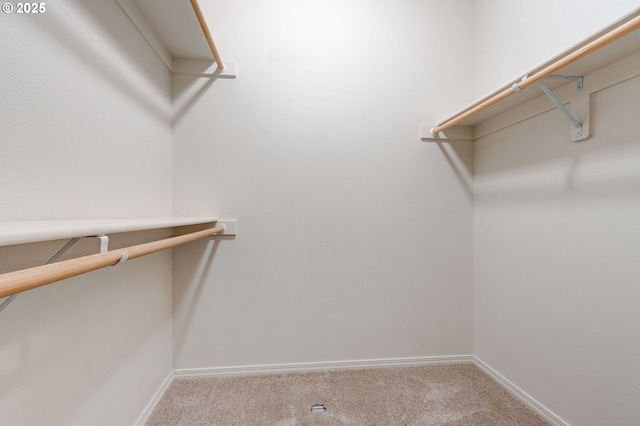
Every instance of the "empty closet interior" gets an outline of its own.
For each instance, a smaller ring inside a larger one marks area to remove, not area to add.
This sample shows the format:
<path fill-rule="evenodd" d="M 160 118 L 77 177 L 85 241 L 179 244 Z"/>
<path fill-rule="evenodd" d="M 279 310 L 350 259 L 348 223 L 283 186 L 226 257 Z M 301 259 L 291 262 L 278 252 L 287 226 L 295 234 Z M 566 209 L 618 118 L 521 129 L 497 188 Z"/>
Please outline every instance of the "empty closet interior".
<path fill-rule="evenodd" d="M 473 363 L 550 423 L 561 425 L 640 424 L 640 358 L 640 140 L 633 130 L 640 108 L 640 11 L 635 0 L 613 2 L 478 0 L 341 0 L 224 2 L 220 0 L 58 0 L 44 3 L 5 3 L 0 20 L 0 331 L 0 410 L 3 424 L 144 424 L 173 378 L 441 363 Z"/>

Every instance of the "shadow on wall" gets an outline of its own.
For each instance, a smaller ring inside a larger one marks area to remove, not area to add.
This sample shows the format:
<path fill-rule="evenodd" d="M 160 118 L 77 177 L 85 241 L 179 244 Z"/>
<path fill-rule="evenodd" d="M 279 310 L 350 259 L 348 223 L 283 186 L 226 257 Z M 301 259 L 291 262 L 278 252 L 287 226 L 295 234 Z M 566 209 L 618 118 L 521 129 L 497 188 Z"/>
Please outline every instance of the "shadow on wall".
<path fill-rule="evenodd" d="M 174 359 L 178 358 L 186 335 L 186 331 L 190 329 L 193 315 L 196 311 L 197 305 L 202 299 L 202 294 L 205 287 L 213 284 L 208 282 L 210 271 L 214 263 L 216 253 L 221 241 L 227 239 L 231 239 L 235 237 L 216 237 L 215 240 L 210 240 L 195 242 L 189 245 L 174 248 L 174 257 L 179 256 L 181 262 L 174 262 L 173 286 L 174 324 Z M 189 278 L 184 280 L 178 278 L 186 275 L 187 271 L 191 271 Z M 183 255 L 186 251 L 190 255 Z M 194 255 L 201 252 L 200 256 Z"/>
<path fill-rule="evenodd" d="M 35 20 L 24 20 L 33 25 L 33 30 L 46 33 L 48 39 L 57 41 L 56 47 L 65 49 L 94 73 L 99 76 L 115 90 L 129 98 L 134 100 L 159 121 L 166 123 L 169 117 L 169 99 L 167 91 L 170 83 L 169 72 L 152 50 L 140 36 L 121 9 L 112 1 L 107 2 L 94 0 L 70 0 L 66 2 L 59 2 L 49 7 L 46 14 Z M 125 58 L 127 67 L 121 66 Z M 91 90 L 91 88 L 75 88 L 82 90 Z M 132 73 L 131 65 L 138 73 Z M 140 42 L 131 42 L 137 38 Z"/>
<path fill-rule="evenodd" d="M 446 142 L 436 142 L 439 148 L 454 172 L 458 181 L 470 200 L 473 200 L 473 143 L 469 141 L 448 141 Z"/>
<path fill-rule="evenodd" d="M 184 75 L 179 78 L 173 78 L 173 91 L 172 95 L 173 101 L 173 110 L 172 119 L 174 124 L 180 122 L 184 116 L 197 102 L 212 86 L 218 80 L 215 78 L 206 78 L 190 75 Z"/>
<path fill-rule="evenodd" d="M 581 201 L 621 198 L 634 199 L 640 192 L 640 170 L 637 165 L 640 146 L 628 123 L 633 122 L 623 116 L 637 109 L 637 98 L 633 93 L 634 87 L 625 88 L 620 85 L 610 94 L 595 94 L 592 138 L 578 142 L 570 142 L 568 135 L 568 125 L 564 117 L 556 111 L 551 111 L 476 141 L 475 172 L 475 195 L 485 202 L 504 205 L 558 203 L 568 206 Z M 597 97 L 611 96 L 607 106 L 596 103 Z M 640 90 L 640 83 L 634 86 Z"/>
<path fill-rule="evenodd" d="M 544 163 L 570 158 L 576 159 L 596 154 L 606 159 L 608 151 L 639 143 L 634 132 L 630 130 L 630 123 L 635 123 L 640 96 L 640 78 L 635 78 L 612 86 L 605 90 L 592 94 L 591 138 L 573 143 L 569 137 L 570 124 L 564 115 L 557 109 L 553 109 L 524 121 L 515 124 L 479 139 L 475 143 L 475 174 L 479 176 L 540 165 Z"/>
<path fill-rule="evenodd" d="M 633 173 L 630 168 L 625 172 L 614 171 L 609 176 L 602 173 L 595 179 L 593 173 L 582 173 L 581 157 L 577 155 L 563 162 L 554 163 L 557 168 L 555 172 L 556 177 L 550 179 L 549 175 L 531 170 L 527 173 L 512 176 L 511 181 L 497 185 L 484 181 L 477 184 L 475 193 L 476 198 L 481 197 L 482 202 L 494 205 L 517 205 L 524 206 L 529 205 L 533 207 L 548 204 L 561 204 L 567 207 L 576 203 L 597 200 L 634 199 L 640 194 L 640 171 Z"/>
<path fill-rule="evenodd" d="M 38 423 L 45 415 L 49 424 L 70 424 L 82 416 L 87 407 L 95 407 L 116 384 L 131 379 L 121 369 L 130 372 L 142 348 L 155 347 L 158 333 L 166 333 L 170 328 L 170 286 L 166 278 L 170 271 L 170 253 L 161 252 L 114 267 L 109 267 L 23 293 L 0 314 L 0 369 L 0 409 L 7 424 Z M 160 230 L 112 237 L 112 249 L 154 239 L 151 235 L 166 236 Z M 28 244 L 22 254 L 29 253 L 29 261 L 51 257 L 52 242 Z M 87 238 L 64 257 L 80 257 L 91 245 L 95 254 L 96 242 Z M 7 258 L 15 258 L 12 253 L 21 250 L 22 246 L 0 247 L 4 268 Z M 28 407 L 29 401 L 40 401 L 37 408 L 30 412 L 21 412 L 20 407 Z M 153 309 L 147 309 L 151 304 L 158 304 Z M 132 407 L 133 412 L 140 407 Z"/>

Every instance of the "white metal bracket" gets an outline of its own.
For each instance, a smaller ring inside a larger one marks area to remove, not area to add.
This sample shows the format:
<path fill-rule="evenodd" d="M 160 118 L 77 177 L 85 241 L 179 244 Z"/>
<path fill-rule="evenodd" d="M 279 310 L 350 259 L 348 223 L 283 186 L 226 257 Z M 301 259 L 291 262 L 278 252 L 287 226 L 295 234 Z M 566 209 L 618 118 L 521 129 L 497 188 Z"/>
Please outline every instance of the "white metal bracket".
<path fill-rule="evenodd" d="M 104 253 L 109 251 L 109 237 L 103 234 L 97 234 L 99 235 L 91 236 L 91 238 L 96 238 L 100 239 L 100 253 Z"/>
<path fill-rule="evenodd" d="M 52 257 L 44 264 L 47 265 L 55 262 L 71 248 L 80 238 L 76 237 L 71 239 Z M 100 240 L 100 253 L 105 253 L 109 251 L 109 237 L 104 234 L 96 234 L 98 235 L 88 236 L 83 238 L 96 238 Z M 10 296 L 0 304 L 0 312 L 10 305 L 19 293 L 17 293 Z M 127 261 L 129 254 L 125 251 L 118 262 L 114 266 Z M 235 233 L 235 226 L 234 231 Z"/>
<path fill-rule="evenodd" d="M 560 111 L 568 118 L 571 123 L 571 127 L 570 136 L 572 141 L 576 141 L 583 140 L 589 137 L 589 124 L 588 120 L 589 116 L 589 95 L 576 97 L 575 102 L 579 107 L 574 109 L 579 110 L 582 122 L 572 114 L 570 110 L 566 108 L 562 102 L 542 81 L 536 82 L 543 91 Z M 571 79 L 576 80 L 577 91 L 582 91 L 583 87 L 583 78 L 576 76 L 551 76 L 551 78 L 560 79 Z"/>
<path fill-rule="evenodd" d="M 53 263 L 68 251 L 80 238 L 72 238 L 52 257 L 44 264 L 47 265 Z M 1 312 L 12 303 L 19 294 L 20 293 L 16 293 L 11 295 L 0 304 L 0 312 Z"/>
<path fill-rule="evenodd" d="M 223 231 L 213 236 L 213 237 L 220 236 L 236 236 L 237 234 L 237 220 L 219 220 L 216 222 L 216 226 L 222 225 L 226 228 Z"/>
<path fill-rule="evenodd" d="M 570 131 L 570 139 L 575 142 L 587 139 L 590 135 L 590 117 L 591 93 L 583 92 L 578 95 L 571 100 L 570 107 L 573 116 L 578 120 L 579 120 L 582 126 L 582 134 L 578 137 L 571 127 Z"/>
<path fill-rule="evenodd" d="M 124 251 L 121 255 L 121 257 L 117 263 L 112 266 L 116 266 L 127 261 L 129 256 L 129 255 L 128 251 Z"/>
<path fill-rule="evenodd" d="M 583 76 L 571 76 L 555 75 L 551 75 L 546 77 L 546 79 L 553 79 L 568 80 L 572 80 L 576 81 L 576 90 L 578 91 L 582 91 L 584 86 L 584 80 Z"/>

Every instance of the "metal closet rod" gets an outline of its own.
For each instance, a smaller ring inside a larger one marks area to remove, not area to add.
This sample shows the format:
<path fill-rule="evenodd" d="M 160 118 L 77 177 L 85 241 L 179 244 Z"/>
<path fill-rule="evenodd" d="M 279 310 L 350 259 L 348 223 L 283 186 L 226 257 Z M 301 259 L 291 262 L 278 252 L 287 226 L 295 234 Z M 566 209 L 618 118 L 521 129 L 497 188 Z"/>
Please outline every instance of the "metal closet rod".
<path fill-rule="evenodd" d="M 475 114 L 532 85 L 574 62 L 609 44 L 630 33 L 640 28 L 640 15 L 626 22 L 560 59 L 554 62 L 517 83 L 486 100 L 464 111 L 450 119 L 440 124 L 431 130 L 431 134 L 435 135 L 457 124 Z"/>
<path fill-rule="evenodd" d="M 223 71 L 225 67 L 218 51 L 216 47 L 207 24 L 203 14 L 197 1 L 198 0 L 190 0 L 193 9 L 199 22 L 208 44 L 216 62 L 218 70 Z"/>
<path fill-rule="evenodd" d="M 49 284 L 109 266 L 113 266 L 125 261 L 191 242 L 200 239 L 215 235 L 225 230 L 225 225 L 215 227 L 195 232 L 129 247 L 72 259 L 8 273 L 0 275 L 0 297 L 4 297 Z"/>

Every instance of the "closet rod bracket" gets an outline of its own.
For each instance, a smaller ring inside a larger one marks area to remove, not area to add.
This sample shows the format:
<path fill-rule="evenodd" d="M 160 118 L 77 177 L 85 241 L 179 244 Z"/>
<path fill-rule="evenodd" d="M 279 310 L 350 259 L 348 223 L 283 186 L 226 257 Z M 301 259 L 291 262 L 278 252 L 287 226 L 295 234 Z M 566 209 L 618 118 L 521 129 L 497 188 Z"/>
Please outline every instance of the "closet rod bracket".
<path fill-rule="evenodd" d="M 71 239 L 52 257 L 44 264 L 47 265 L 55 262 L 63 255 L 74 245 L 78 242 L 79 238 L 76 237 Z M 89 236 L 85 238 L 96 238 L 100 240 L 100 253 L 105 253 L 109 251 L 109 237 L 104 234 L 99 234 L 95 235 Z M 15 299 L 19 293 L 11 295 L 0 304 L 0 312 L 7 308 Z M 127 260 L 128 256 L 128 252 L 125 252 L 117 264 L 123 263 Z"/>
<path fill-rule="evenodd" d="M 59 259 L 63 255 L 80 239 L 78 238 L 72 238 L 52 257 L 44 264 L 47 265 L 53 263 Z M 7 308 L 17 297 L 20 294 L 18 293 L 10 295 L 0 306 L 0 312 Z"/>
<path fill-rule="evenodd" d="M 107 235 L 103 234 L 97 234 L 99 235 L 91 236 L 91 238 L 96 238 L 100 240 L 100 253 L 104 253 L 109 251 L 109 238 Z"/>
<path fill-rule="evenodd" d="M 539 86 L 554 104 L 557 108 L 561 110 L 563 113 L 569 120 L 572 124 L 574 128 L 573 133 L 574 140 L 578 140 L 582 139 L 583 133 L 583 126 L 555 95 L 542 81 L 538 81 L 537 83 Z"/>
<path fill-rule="evenodd" d="M 219 220 L 216 222 L 216 226 L 221 226 L 225 229 L 221 232 L 213 236 L 237 236 L 238 229 L 237 226 L 237 220 L 233 219 L 226 220 Z"/>
<path fill-rule="evenodd" d="M 570 80 L 574 80 L 576 83 L 576 90 L 578 91 L 582 91 L 584 86 L 584 80 L 583 76 L 575 76 L 555 75 L 551 75 L 544 78 L 547 79 L 553 79 Z"/>

